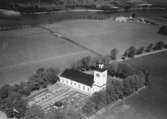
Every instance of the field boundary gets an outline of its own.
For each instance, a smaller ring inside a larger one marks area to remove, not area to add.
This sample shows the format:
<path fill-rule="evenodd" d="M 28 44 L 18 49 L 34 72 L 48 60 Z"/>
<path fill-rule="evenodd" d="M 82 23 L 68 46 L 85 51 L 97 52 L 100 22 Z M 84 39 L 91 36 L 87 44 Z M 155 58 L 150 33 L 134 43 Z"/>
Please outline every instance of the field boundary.
<path fill-rule="evenodd" d="M 75 41 L 69 38 L 68 38 L 62 34 L 54 31 L 51 29 L 41 25 L 39 27 L 47 31 L 51 34 L 56 37 L 58 37 L 66 41 L 68 41 L 68 42 L 73 44 L 88 51 L 98 56 L 102 56 L 102 55 L 94 50 L 87 47 L 79 43 L 78 43 Z"/>
<path fill-rule="evenodd" d="M 167 51 L 167 49 L 161 49 L 163 50 L 158 50 L 144 53 L 142 54 L 136 55 L 132 58 L 127 58 L 123 60 L 124 59 L 119 58 L 116 60 L 112 60 L 108 63 L 110 64 L 114 62 L 121 62 L 134 59 L 140 58 L 146 56 L 152 55 L 160 53 L 165 52 Z"/>

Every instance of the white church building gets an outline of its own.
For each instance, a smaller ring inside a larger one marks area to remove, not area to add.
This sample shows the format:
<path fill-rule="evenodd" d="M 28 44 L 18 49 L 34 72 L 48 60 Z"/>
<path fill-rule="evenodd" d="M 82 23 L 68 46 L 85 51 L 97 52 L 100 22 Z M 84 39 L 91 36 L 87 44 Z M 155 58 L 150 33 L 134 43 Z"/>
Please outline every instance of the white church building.
<path fill-rule="evenodd" d="M 104 69 L 104 65 L 99 65 L 99 68 L 95 69 L 97 70 L 94 70 L 92 75 L 87 73 L 82 72 L 77 70 L 71 69 L 67 69 L 59 75 L 60 83 L 64 84 L 81 91 L 85 93 L 90 94 L 90 95 L 103 89 L 106 87 L 107 76 L 108 74 L 107 75 L 107 70 Z"/>

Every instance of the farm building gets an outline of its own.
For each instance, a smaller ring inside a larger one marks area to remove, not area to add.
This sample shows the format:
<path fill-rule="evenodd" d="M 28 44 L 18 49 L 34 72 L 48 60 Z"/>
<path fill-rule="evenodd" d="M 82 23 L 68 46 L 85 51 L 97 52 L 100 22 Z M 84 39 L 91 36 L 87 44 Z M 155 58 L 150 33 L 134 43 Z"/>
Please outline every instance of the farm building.
<path fill-rule="evenodd" d="M 107 70 L 105 70 L 103 65 L 100 65 L 98 69 L 93 72 L 93 75 L 89 74 L 87 74 L 83 72 L 77 70 L 71 69 L 67 69 L 59 75 L 60 81 L 62 83 L 69 86 L 81 91 L 88 94 L 92 94 L 101 90 L 105 88 L 106 87 L 107 75 Z"/>
<path fill-rule="evenodd" d="M 127 22 L 129 18 L 128 17 L 120 16 L 118 17 L 116 17 L 115 20 L 117 22 Z"/>

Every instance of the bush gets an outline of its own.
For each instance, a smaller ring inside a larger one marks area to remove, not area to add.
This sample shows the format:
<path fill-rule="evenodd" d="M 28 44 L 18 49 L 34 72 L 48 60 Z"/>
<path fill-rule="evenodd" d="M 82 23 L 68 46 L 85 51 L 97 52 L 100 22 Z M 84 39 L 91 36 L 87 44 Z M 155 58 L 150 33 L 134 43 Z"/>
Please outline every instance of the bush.
<path fill-rule="evenodd" d="M 108 68 L 108 74 L 112 76 L 115 76 L 121 78 L 126 78 L 126 77 L 135 73 L 135 71 L 133 67 L 129 65 L 124 63 L 120 63 L 116 62 L 117 63 L 112 63 Z"/>
<path fill-rule="evenodd" d="M 106 92 L 105 91 L 101 91 L 101 92 L 94 93 L 88 100 L 84 106 L 82 108 L 83 113 L 87 115 L 90 115 L 95 112 L 102 108 L 106 105 Z"/>
<path fill-rule="evenodd" d="M 144 51 L 144 47 L 142 47 L 138 49 L 137 48 L 136 53 L 137 55 L 142 54 Z"/>
<path fill-rule="evenodd" d="M 119 50 L 115 48 L 111 50 L 110 55 L 111 59 L 113 60 L 117 59 L 118 51 Z"/>
<path fill-rule="evenodd" d="M 46 88 L 48 84 L 52 84 L 56 83 L 59 79 L 57 75 L 59 71 L 59 70 L 51 68 L 46 69 L 42 68 L 40 68 L 35 72 L 36 73 L 32 75 L 29 79 L 28 83 L 29 85 L 27 86 L 31 87 L 28 89 L 32 90 L 30 91 L 37 90 L 40 88 Z"/>
<path fill-rule="evenodd" d="M 158 32 L 160 34 L 167 35 L 167 26 L 161 26 Z"/>
<path fill-rule="evenodd" d="M 136 48 L 133 46 L 131 46 L 131 47 L 127 49 L 123 55 L 124 57 L 128 57 L 133 58 L 135 56 L 136 52 Z"/>
<path fill-rule="evenodd" d="M 145 52 L 149 52 L 152 51 L 153 48 L 153 44 L 152 43 L 150 44 L 146 47 Z"/>
<path fill-rule="evenodd" d="M 24 117 L 24 114 L 26 110 L 26 105 L 27 105 L 25 101 L 22 99 L 22 95 L 20 94 L 21 93 L 14 90 L 13 91 L 13 87 L 9 85 L 4 85 L 0 90 L 0 110 L 6 113 L 7 116 L 11 118 L 15 117 L 20 118 L 20 117 Z"/>
<path fill-rule="evenodd" d="M 164 48 L 165 47 L 165 43 L 162 41 L 158 41 L 160 42 L 157 42 L 153 48 L 155 50 L 160 50 Z"/>

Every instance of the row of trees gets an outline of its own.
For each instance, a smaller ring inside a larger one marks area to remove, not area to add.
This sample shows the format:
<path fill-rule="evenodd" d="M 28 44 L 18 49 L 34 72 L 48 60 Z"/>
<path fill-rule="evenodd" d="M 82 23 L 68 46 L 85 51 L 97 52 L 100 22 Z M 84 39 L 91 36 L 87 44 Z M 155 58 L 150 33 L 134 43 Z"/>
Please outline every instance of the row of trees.
<path fill-rule="evenodd" d="M 135 56 L 136 55 L 143 54 L 141 53 L 147 52 L 159 50 L 166 48 L 167 48 L 167 44 L 166 44 L 162 41 L 160 41 L 154 44 L 152 44 L 152 43 L 145 47 L 142 47 L 138 48 L 138 49 L 133 46 L 130 47 L 124 52 L 123 57 L 124 58 L 128 57 L 131 58 Z"/>
<path fill-rule="evenodd" d="M 161 26 L 158 32 L 160 34 L 167 35 L 167 26 Z"/>
<path fill-rule="evenodd" d="M 144 70 L 139 70 L 135 72 L 136 73 L 129 71 L 125 71 L 127 72 L 131 72 L 131 75 L 128 75 L 126 78 L 122 79 L 117 79 L 109 78 L 107 81 L 107 83 L 106 90 L 101 91 L 94 94 L 90 98 L 87 102 L 82 109 L 82 110 L 86 115 L 90 115 L 95 112 L 102 108 L 103 107 L 109 104 L 111 104 L 118 100 L 130 95 L 136 91 L 140 88 L 146 85 L 149 85 L 150 82 L 149 75 L 148 71 Z M 128 70 L 127 68 L 126 70 Z"/>
<path fill-rule="evenodd" d="M 111 49 L 110 54 L 106 56 L 96 57 L 87 56 L 77 61 L 72 63 L 71 66 L 72 69 L 83 70 L 81 71 L 86 70 L 92 70 L 96 68 L 97 64 L 102 63 L 106 65 L 110 65 L 109 64 L 111 60 L 116 60 L 118 58 L 119 50 L 115 48 L 113 49 Z M 159 50 L 166 48 L 167 48 L 167 44 L 166 44 L 162 41 L 160 41 L 154 44 L 152 44 L 152 43 L 145 47 L 135 48 L 137 47 L 132 46 L 127 49 L 122 56 L 123 59 L 128 58 L 132 58 L 136 55 L 140 55 L 140 54 L 149 52 Z"/>
<path fill-rule="evenodd" d="M 8 8 L 12 8 L 14 9 L 20 7 L 25 7 L 25 8 L 29 6 L 29 10 L 30 8 L 33 9 L 33 8 L 38 9 L 41 5 L 41 3 L 43 7 L 44 5 L 45 4 L 50 5 L 50 7 L 54 5 L 56 6 L 53 8 L 75 8 L 79 7 L 88 8 L 96 8 L 96 0 L 76 0 L 78 1 L 74 0 L 14 0 L 16 1 L 10 0 L 1 0 L 0 3 L 0 5 Z M 49 9 L 49 6 L 48 7 Z"/>
<path fill-rule="evenodd" d="M 70 68 L 83 71 L 88 70 L 93 70 L 97 68 L 97 64 L 102 63 L 105 65 L 108 65 L 110 60 L 110 56 L 103 56 L 95 57 L 87 56 L 85 57 L 84 57 L 79 60 L 72 63 Z"/>
<path fill-rule="evenodd" d="M 24 99 L 25 96 L 29 96 L 31 93 L 31 92 L 42 88 L 46 88 L 47 86 L 47 85 L 56 83 L 59 79 L 58 80 L 57 73 L 60 72 L 56 69 L 50 68 L 46 69 L 42 68 L 39 68 L 29 79 L 27 82 L 19 83 L 21 84 L 9 85 L 5 85 L 0 88 L 0 110 L 6 113 L 8 117 L 18 117 L 16 118 L 24 117 L 24 115 L 26 111 L 27 107 L 27 103 Z"/>

